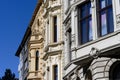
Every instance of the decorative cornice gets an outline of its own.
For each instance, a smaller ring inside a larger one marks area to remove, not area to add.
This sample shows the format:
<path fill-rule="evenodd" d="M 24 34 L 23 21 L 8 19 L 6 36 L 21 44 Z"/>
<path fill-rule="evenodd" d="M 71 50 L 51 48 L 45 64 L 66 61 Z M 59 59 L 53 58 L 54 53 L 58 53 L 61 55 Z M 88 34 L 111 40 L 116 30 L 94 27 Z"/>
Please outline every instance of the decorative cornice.
<path fill-rule="evenodd" d="M 56 51 L 46 52 L 44 56 L 43 57 L 44 60 L 47 60 L 48 59 L 48 55 L 49 56 L 55 55 L 62 54 L 62 50 L 58 50 Z"/>
<path fill-rule="evenodd" d="M 44 40 L 44 38 L 39 39 L 41 40 L 32 40 L 28 43 L 32 44 L 36 44 L 39 43 L 39 44 L 43 42 Z"/>
<path fill-rule="evenodd" d="M 59 41 L 61 42 L 54 43 L 50 43 L 46 46 L 45 47 L 44 51 L 47 52 L 49 49 L 49 47 L 56 47 L 56 46 L 64 44 L 64 41 Z"/>

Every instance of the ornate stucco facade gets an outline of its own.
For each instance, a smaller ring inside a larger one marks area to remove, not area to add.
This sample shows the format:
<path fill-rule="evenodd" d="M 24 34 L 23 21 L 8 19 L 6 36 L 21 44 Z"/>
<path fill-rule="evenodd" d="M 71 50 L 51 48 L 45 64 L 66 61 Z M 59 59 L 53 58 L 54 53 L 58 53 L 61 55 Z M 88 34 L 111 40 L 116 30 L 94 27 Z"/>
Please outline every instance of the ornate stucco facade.
<path fill-rule="evenodd" d="M 113 80 L 120 79 L 120 44 L 120 0 L 38 0 L 38 3 L 35 10 L 28 28 L 18 49 L 15 55 L 20 57 L 19 70 L 19 76 L 20 74 L 19 80 L 74 80 Z"/>
<path fill-rule="evenodd" d="M 44 64 L 43 59 L 43 55 L 44 51 L 43 53 L 45 33 L 44 24 L 44 20 L 42 15 L 44 10 L 42 2 L 43 2 L 42 0 L 38 0 L 38 2 L 33 15 L 30 23 L 28 29 L 27 29 L 22 41 L 19 48 L 18 49 L 16 53 L 17 54 L 15 55 L 20 57 L 19 72 L 19 76 L 20 74 L 19 80 L 43 80 L 43 66 Z"/>
<path fill-rule="evenodd" d="M 63 63 L 63 37 L 62 33 L 63 33 L 62 21 L 63 23 L 62 19 L 63 21 L 62 12 L 63 14 L 62 8 L 63 10 L 62 5 L 62 0 L 44 0 L 44 14 L 43 14 L 45 22 L 45 37 L 44 56 L 43 58 L 45 63 L 44 68 L 45 73 L 44 76 L 44 80 L 62 80 Z"/>
<path fill-rule="evenodd" d="M 120 78 L 120 69 L 117 67 L 120 67 L 120 46 L 119 31 L 120 27 L 119 23 L 120 19 L 118 17 L 120 13 L 120 0 L 64 0 L 64 11 L 65 11 L 64 15 L 65 35 L 65 55 L 65 68 L 64 66 L 65 71 L 64 80 L 119 80 Z"/>
<path fill-rule="evenodd" d="M 29 60 L 28 59 L 29 55 L 28 57 L 29 51 L 29 43 L 31 31 L 30 27 L 28 27 L 22 41 L 16 53 L 16 56 L 20 57 L 19 58 L 18 73 L 19 71 L 19 80 L 26 80 L 27 78 L 28 73 L 29 69 Z"/>
<path fill-rule="evenodd" d="M 30 46 L 29 49 L 30 53 L 29 51 L 29 74 L 27 79 L 30 80 L 43 80 L 43 66 L 44 64 L 43 59 L 43 55 L 44 51 L 43 53 L 44 43 L 44 38 L 45 34 L 44 25 L 44 20 L 42 15 L 40 14 L 43 14 L 43 10 L 44 10 L 42 2 L 42 0 L 41 1 L 40 3 L 42 4 L 38 4 L 38 11 L 36 13 L 35 18 L 31 26 L 31 35 L 29 45 Z M 37 59 L 38 56 L 38 61 Z"/>

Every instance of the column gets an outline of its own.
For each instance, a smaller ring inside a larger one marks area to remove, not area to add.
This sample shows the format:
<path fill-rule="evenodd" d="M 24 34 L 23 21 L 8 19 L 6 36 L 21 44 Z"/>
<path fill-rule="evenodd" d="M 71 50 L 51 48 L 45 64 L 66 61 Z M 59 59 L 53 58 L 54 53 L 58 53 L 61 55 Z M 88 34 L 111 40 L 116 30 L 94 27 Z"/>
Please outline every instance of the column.
<path fill-rule="evenodd" d="M 67 63 L 70 63 L 71 59 L 71 54 L 69 53 L 71 53 L 70 49 L 71 51 L 71 45 L 70 47 L 71 38 L 70 40 L 71 36 L 71 32 L 67 32 L 67 54 L 66 52 L 67 56 L 66 54 L 67 59 Z"/>
<path fill-rule="evenodd" d="M 114 23 L 114 31 L 116 31 L 120 29 L 120 0 L 112 0 L 113 6 L 113 11 Z"/>
<path fill-rule="evenodd" d="M 91 0 L 91 8 L 92 12 L 91 10 L 92 14 L 91 12 L 92 16 L 92 27 L 93 39 L 94 40 L 98 38 L 97 29 L 97 21 L 96 8 L 97 8 L 96 5 L 96 0 Z"/>
<path fill-rule="evenodd" d="M 61 80 L 62 76 L 61 78 L 62 73 L 61 66 L 61 54 L 59 54 L 58 57 L 58 80 Z"/>
<path fill-rule="evenodd" d="M 61 18 L 60 20 L 60 14 L 58 12 L 57 17 L 57 39 L 58 43 L 61 39 L 60 40 L 61 34 L 60 32 L 61 28 L 61 20 L 60 22 Z"/>
<path fill-rule="evenodd" d="M 75 8 L 73 8 L 71 14 L 71 30 L 72 28 L 71 37 L 71 43 L 72 41 L 71 46 L 74 47 L 75 47 L 75 41 L 76 43 L 75 38 Z"/>

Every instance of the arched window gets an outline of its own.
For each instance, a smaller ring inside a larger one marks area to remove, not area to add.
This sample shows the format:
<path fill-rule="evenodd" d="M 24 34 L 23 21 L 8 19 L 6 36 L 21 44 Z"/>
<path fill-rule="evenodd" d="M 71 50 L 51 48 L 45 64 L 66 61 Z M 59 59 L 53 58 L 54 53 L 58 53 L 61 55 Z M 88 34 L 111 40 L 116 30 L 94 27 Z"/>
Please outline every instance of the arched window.
<path fill-rule="evenodd" d="M 92 80 L 92 74 L 90 70 L 89 69 L 86 73 L 85 78 L 85 80 Z"/>
<path fill-rule="evenodd" d="M 118 61 L 114 63 L 111 67 L 109 72 L 109 76 L 110 80 L 120 80 L 120 61 Z"/>
<path fill-rule="evenodd" d="M 36 51 L 35 60 L 35 70 L 38 71 L 39 67 L 39 51 Z"/>

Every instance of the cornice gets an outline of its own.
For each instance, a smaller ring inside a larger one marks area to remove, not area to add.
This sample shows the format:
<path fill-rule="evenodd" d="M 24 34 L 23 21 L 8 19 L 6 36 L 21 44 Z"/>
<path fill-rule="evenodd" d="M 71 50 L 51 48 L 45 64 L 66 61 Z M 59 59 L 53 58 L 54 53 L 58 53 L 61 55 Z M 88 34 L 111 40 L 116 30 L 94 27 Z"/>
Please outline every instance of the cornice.
<path fill-rule="evenodd" d="M 44 60 L 46 61 L 47 60 L 49 56 L 55 55 L 62 54 L 62 50 L 55 50 L 57 51 L 46 52 L 44 56 L 43 57 Z"/>
<path fill-rule="evenodd" d="M 28 43 L 31 44 L 35 44 L 39 43 L 39 44 L 43 42 L 44 40 L 44 38 L 39 39 L 41 40 L 32 40 Z"/>
<path fill-rule="evenodd" d="M 62 8 L 60 7 L 63 5 L 59 4 L 58 5 L 52 6 L 50 6 L 46 8 L 46 12 L 44 14 L 45 19 L 46 18 L 49 12 L 53 12 Z"/>
<path fill-rule="evenodd" d="M 49 47 L 56 47 L 56 46 L 64 44 L 64 41 L 59 41 L 61 42 L 54 43 L 50 43 L 46 46 L 45 47 L 44 51 L 47 52 L 49 49 Z"/>

